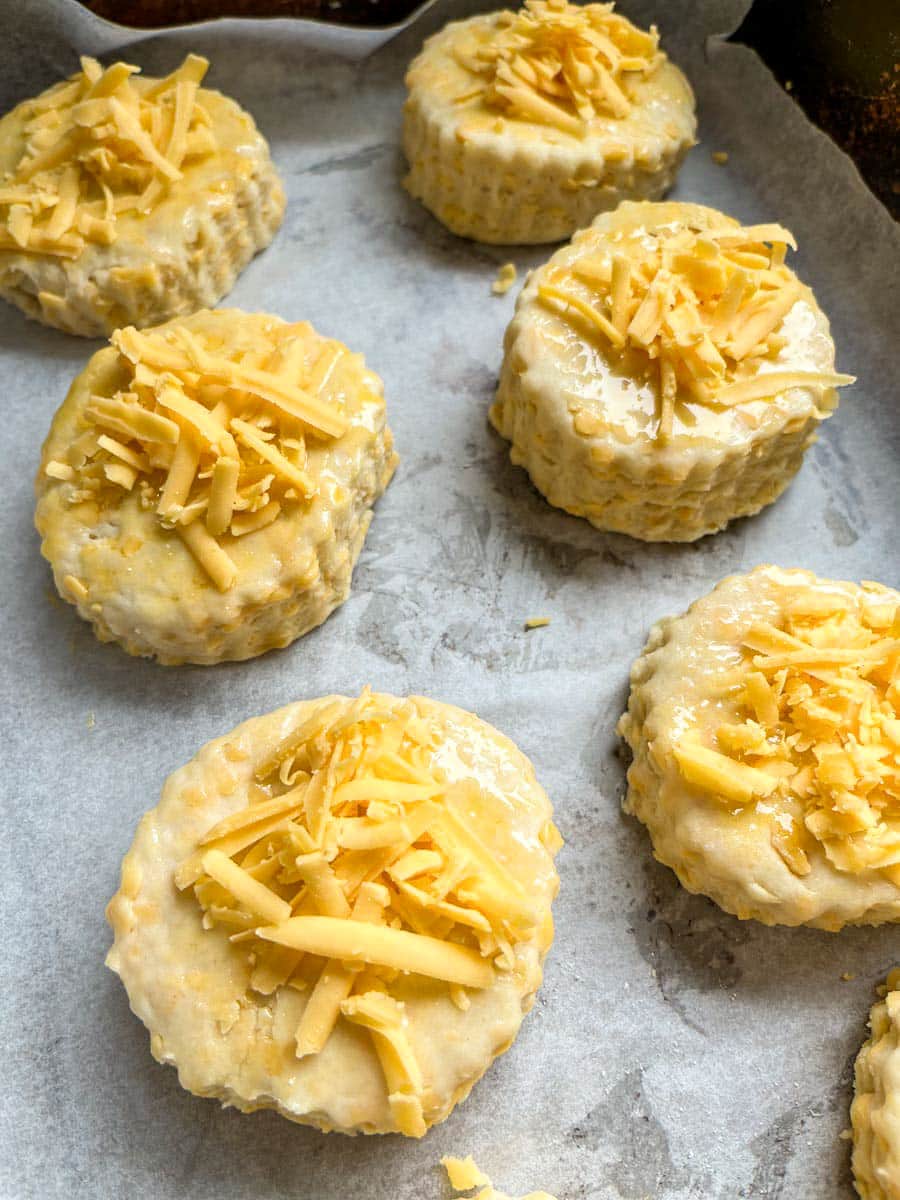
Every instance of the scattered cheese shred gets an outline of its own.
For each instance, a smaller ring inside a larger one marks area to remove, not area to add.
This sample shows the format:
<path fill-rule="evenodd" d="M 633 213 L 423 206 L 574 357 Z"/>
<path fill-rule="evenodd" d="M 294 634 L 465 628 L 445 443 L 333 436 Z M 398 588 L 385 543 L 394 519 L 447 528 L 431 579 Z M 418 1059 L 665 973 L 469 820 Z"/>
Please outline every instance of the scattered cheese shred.
<path fill-rule="evenodd" d="M 528 618 L 525 622 L 525 629 L 528 631 L 549 626 L 551 622 L 551 618 L 546 616 Z"/>
<path fill-rule="evenodd" d="M 743 637 L 744 677 L 733 721 L 724 721 L 714 732 L 716 746 L 705 746 L 689 737 L 673 748 L 684 779 L 725 801 L 742 806 L 756 802 L 757 811 L 772 816 L 772 845 L 797 877 L 810 873 L 809 855 L 817 843 L 835 868 L 853 874 L 871 870 L 896 871 L 900 861 L 900 604 L 896 593 L 871 582 L 855 597 L 844 590 L 806 587 L 783 604 L 777 620 L 754 624 Z"/>
<path fill-rule="evenodd" d="M 515 265 L 511 262 L 507 262 L 499 267 L 496 278 L 490 287 L 493 294 L 501 296 L 506 294 L 516 282 L 517 276 L 517 271 Z"/>
<path fill-rule="evenodd" d="M 217 150 L 208 115 L 198 97 L 198 87 L 209 65 L 205 59 L 190 54 L 178 70 L 153 85 L 135 78 L 140 68 L 119 62 L 103 70 L 95 60 L 82 57 L 80 73 L 26 103 L 22 154 L 15 166 L 0 181 L 0 245 L 29 252 L 77 258 L 88 241 L 108 245 L 117 239 L 117 217 L 128 211 L 143 212 L 164 197 L 167 186 L 182 178 L 184 168 Z"/>
<path fill-rule="evenodd" d="M 552 127 L 573 137 L 581 137 L 595 118 L 626 118 L 632 109 L 632 81 L 649 77 L 665 59 L 655 26 L 645 33 L 615 11 L 612 3 L 573 4 L 565 0 L 527 0 L 519 11 L 502 11 L 493 26 L 474 30 L 453 52 L 460 65 L 478 79 L 481 87 L 466 90 L 465 101 L 482 101 L 507 116 Z"/>
<path fill-rule="evenodd" d="M 224 817 L 201 837 L 198 847 L 174 872 L 178 889 L 193 888 L 205 928 L 223 927 L 237 951 L 248 956 L 251 988 L 269 996 L 282 986 L 307 986 L 307 998 L 296 1033 L 297 1057 L 320 1054 L 341 1018 L 368 1029 L 380 1063 L 396 1127 L 414 1137 L 425 1132 L 423 1102 L 426 1086 L 400 1001 L 390 993 L 398 974 L 417 974 L 447 988 L 453 1004 L 468 1005 L 467 990 L 489 988 L 501 972 L 513 966 L 515 944 L 541 934 L 539 914 L 532 899 L 480 835 L 477 818 L 487 802 L 477 783 L 448 782 L 438 766 L 441 737 L 412 701 L 375 698 L 367 688 L 356 700 L 329 700 L 263 752 L 255 768 L 250 803 Z M 194 521 L 183 532 L 199 529 L 208 537 L 204 525 Z M 556 846 L 550 825 L 546 843 Z"/>
<path fill-rule="evenodd" d="M 500 1192 L 494 1188 L 490 1179 L 475 1163 L 471 1155 L 463 1159 L 450 1156 L 441 1158 L 441 1164 L 445 1169 L 451 1186 L 455 1192 L 467 1192 L 476 1188 L 480 1189 L 473 1200 L 513 1200 L 505 1194 Z M 544 1191 L 530 1193 L 520 1200 L 556 1200 Z"/>
<path fill-rule="evenodd" d="M 129 326 L 114 332 L 111 342 L 119 354 L 120 389 L 112 396 L 93 395 L 84 412 L 92 428 L 89 454 L 80 445 L 71 452 L 69 462 L 51 461 L 43 468 L 47 477 L 72 484 L 71 502 L 90 496 L 102 499 L 114 485 L 120 492 L 138 489 L 142 508 L 154 509 L 161 527 L 178 532 L 192 556 L 221 592 L 233 588 L 239 574 L 228 545 L 271 524 L 285 508 L 307 503 L 316 495 L 316 483 L 308 468 L 307 438 L 326 440 L 345 432 L 349 422 L 342 409 L 349 379 L 334 367 L 342 363 L 359 373 L 361 361 L 339 345 L 316 337 L 308 323 L 290 324 L 262 316 L 246 316 L 247 328 L 238 327 L 234 315 L 224 337 L 215 313 L 196 327 L 172 324 L 143 332 Z M 322 372 L 323 354 L 331 365 Z"/>
<path fill-rule="evenodd" d="M 732 224 L 700 229 L 681 224 L 638 229 L 619 239 L 611 251 L 579 258 L 566 270 L 553 272 L 538 288 L 538 299 L 591 337 L 598 337 L 616 353 L 641 356 L 658 382 L 659 407 L 655 438 L 663 443 L 672 435 L 677 402 L 688 401 L 719 408 L 773 399 L 794 387 L 814 390 L 823 417 L 833 406 L 832 389 L 855 382 L 852 376 L 829 372 L 779 369 L 778 357 L 786 342 L 780 331 L 787 316 L 803 294 L 801 285 L 783 262 L 786 249 L 797 245 L 789 231 L 773 224 L 742 227 Z"/>

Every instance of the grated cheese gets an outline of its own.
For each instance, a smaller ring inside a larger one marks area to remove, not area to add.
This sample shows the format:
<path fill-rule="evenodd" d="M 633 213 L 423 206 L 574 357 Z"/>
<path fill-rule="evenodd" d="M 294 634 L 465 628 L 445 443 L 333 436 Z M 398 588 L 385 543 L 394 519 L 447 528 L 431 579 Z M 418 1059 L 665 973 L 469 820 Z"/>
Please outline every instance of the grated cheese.
<path fill-rule="evenodd" d="M 456 102 L 481 101 L 509 117 L 549 126 L 574 137 L 581 137 L 596 118 L 619 119 L 629 116 L 632 106 L 632 81 L 649 77 L 665 59 L 655 26 L 645 33 L 615 11 L 612 3 L 573 4 L 565 0 L 527 0 L 519 11 L 502 11 L 491 29 L 473 34 L 453 51 L 458 62 L 482 84 L 467 90 Z"/>
<path fill-rule="evenodd" d="M 268 996 L 282 986 L 311 985 L 295 1038 L 298 1058 L 321 1053 L 340 1018 L 367 1028 L 381 1064 L 396 1126 L 413 1137 L 425 1132 L 422 1102 L 425 1085 L 406 1027 L 403 1008 L 390 989 L 398 973 L 425 976 L 463 1008 L 470 1004 L 466 990 L 490 987 L 498 973 L 513 966 L 516 944 L 539 933 L 540 916 L 526 891 L 481 838 L 474 824 L 486 801 L 477 783 L 448 783 L 435 765 L 438 746 L 433 728 L 408 701 L 376 702 L 367 688 L 357 699 L 326 701 L 260 756 L 249 804 L 224 818 L 202 836 L 198 847 L 174 873 L 178 889 L 193 888 L 205 928 L 223 927 L 251 968 L 251 987 Z"/>
<path fill-rule="evenodd" d="M 479 1187 L 479 1190 L 473 1200 L 511 1200 L 511 1198 L 495 1189 L 490 1179 L 475 1163 L 471 1155 L 463 1159 L 445 1155 L 441 1160 L 441 1164 L 445 1169 L 451 1186 L 455 1192 L 467 1192 Z M 529 1193 L 520 1200 L 556 1200 L 547 1193 L 542 1191 Z"/>
<path fill-rule="evenodd" d="M 167 186 L 183 178 L 182 167 L 218 149 L 206 112 L 198 99 L 198 86 L 208 69 L 208 60 L 190 54 L 178 70 L 151 86 L 134 80 L 140 69 L 119 61 L 104 70 L 94 59 L 82 58 L 80 73 L 27 103 L 23 153 L 15 167 L 0 180 L 0 247 L 77 258 L 89 241 L 109 246 L 117 239 L 117 216 L 127 212 L 144 212 L 164 197 Z"/>
<path fill-rule="evenodd" d="M 237 581 L 237 569 L 228 548 L 231 541 L 267 527 L 286 508 L 307 503 L 316 495 L 316 484 L 308 469 L 307 437 L 326 441 L 347 431 L 348 421 L 342 410 L 347 381 L 335 367 L 342 362 L 359 371 L 359 360 L 331 341 L 316 355 L 316 334 L 306 322 L 294 325 L 254 316 L 249 336 L 237 331 L 231 342 L 224 338 L 213 320 L 193 328 L 175 323 L 142 332 L 129 326 L 114 332 L 111 341 L 119 355 L 120 389 L 112 396 L 93 395 L 84 412 L 94 435 L 89 452 L 73 445 L 69 462 L 51 461 L 44 469 L 48 477 L 73 484 L 71 503 L 86 489 L 99 494 L 107 485 L 130 491 L 140 482 L 144 506 L 154 508 L 161 527 L 176 530 L 198 564 L 219 590 L 228 591 Z"/>
<path fill-rule="evenodd" d="M 490 287 L 493 294 L 501 296 L 506 294 L 515 283 L 517 278 L 517 271 L 514 263 L 508 262 L 499 267 L 496 278 Z"/>
<path fill-rule="evenodd" d="M 727 223 L 713 228 L 693 228 L 683 225 L 635 229 L 605 254 L 585 255 L 565 271 L 557 271 L 537 287 L 539 300 L 615 353 L 640 356 L 657 379 L 659 407 L 655 436 L 661 443 L 671 437 L 676 403 L 686 401 L 719 408 L 774 398 L 793 387 L 815 390 L 823 416 L 831 406 L 825 393 L 855 381 L 852 376 L 829 372 L 779 370 L 771 366 L 785 342 L 779 333 L 785 318 L 802 295 L 801 285 L 783 262 L 786 250 L 797 246 L 790 232 L 775 224 L 742 227 Z"/>
<path fill-rule="evenodd" d="M 782 606 L 777 622 L 758 622 L 743 637 L 744 681 L 733 722 L 723 722 L 715 732 L 715 746 L 704 746 L 689 737 L 673 748 L 676 761 L 685 780 L 725 801 L 744 805 L 756 802 L 758 812 L 772 814 L 772 844 L 790 870 L 800 877 L 810 873 L 810 852 L 818 844 L 836 869 L 853 874 L 871 870 L 895 871 L 900 863 L 900 613 L 896 593 L 871 583 L 858 604 L 846 593 L 806 587 Z"/>

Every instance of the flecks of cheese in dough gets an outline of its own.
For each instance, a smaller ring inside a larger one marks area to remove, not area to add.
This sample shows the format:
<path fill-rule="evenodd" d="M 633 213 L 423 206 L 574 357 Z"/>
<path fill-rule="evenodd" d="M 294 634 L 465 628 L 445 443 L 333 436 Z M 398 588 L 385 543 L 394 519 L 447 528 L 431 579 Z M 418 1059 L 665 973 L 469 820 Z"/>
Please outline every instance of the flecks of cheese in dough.
<path fill-rule="evenodd" d="M 382 1067 L 397 1128 L 414 1137 L 425 1131 L 422 1102 L 424 1081 L 407 1033 L 404 1007 L 391 993 L 391 985 L 401 974 L 419 974 L 447 987 L 451 1002 L 464 1009 L 470 1002 L 466 991 L 490 986 L 497 973 L 513 968 L 515 944 L 539 933 L 540 915 L 527 891 L 482 840 L 477 829 L 486 801 L 477 782 L 448 784 L 437 766 L 435 733 L 409 701 L 376 702 L 367 687 L 357 699 L 327 701 L 262 755 L 256 769 L 252 802 L 208 830 L 174 875 L 177 888 L 192 888 L 203 913 L 203 926 L 228 930 L 237 952 L 252 958 L 251 987 L 269 996 L 281 986 L 311 985 L 297 1033 L 297 1055 L 301 1058 L 321 1052 L 341 1015 L 369 1030 Z M 560 837 L 550 822 L 541 833 L 542 843 L 557 849 Z"/>
<path fill-rule="evenodd" d="M 558 270 L 537 289 L 541 301 L 617 354 L 638 354 L 658 373 L 659 413 L 655 436 L 663 443 L 671 434 L 675 404 L 680 399 L 718 407 L 772 399 L 790 388 L 812 388 L 822 395 L 821 406 L 827 409 L 830 390 L 854 382 L 852 375 L 766 368 L 785 344 L 779 332 L 785 318 L 803 293 L 797 278 L 783 263 L 786 250 L 797 246 L 790 232 L 775 224 L 741 227 L 725 222 L 714 228 L 692 228 L 684 223 L 633 231 L 604 253 L 582 256 L 564 270 Z"/>
<path fill-rule="evenodd" d="M 777 618 L 751 626 L 743 638 L 744 683 L 737 699 L 735 720 L 723 722 L 715 732 L 715 746 L 699 746 L 688 736 L 673 748 L 676 762 L 687 781 L 729 803 L 757 803 L 757 810 L 772 817 L 772 844 L 792 872 L 801 877 L 810 873 L 809 852 L 818 842 L 834 868 L 853 874 L 875 869 L 895 873 L 900 863 L 900 619 L 896 593 L 870 582 L 855 597 L 840 589 L 804 588 L 785 601 Z"/>
<path fill-rule="evenodd" d="M 237 570 L 228 552 L 228 539 L 247 536 L 273 522 L 285 507 L 310 503 L 318 489 L 307 468 L 307 437 L 323 441 L 340 436 L 349 428 L 341 393 L 364 385 L 361 360 L 339 343 L 317 337 L 307 323 L 289 324 L 276 319 L 229 312 L 192 327 L 176 322 L 142 332 L 128 326 L 111 335 L 123 381 L 114 396 L 93 396 L 84 413 L 91 424 L 92 444 L 75 443 L 66 462 L 52 461 L 44 468 L 47 477 L 72 485 L 68 500 L 109 497 L 110 484 L 130 492 L 138 483 L 142 506 L 155 509 L 162 528 L 176 530 L 195 559 L 219 591 L 228 591 L 237 582 Z"/>
<path fill-rule="evenodd" d="M 656 27 L 644 32 L 613 10 L 613 3 L 574 4 L 564 0 L 526 0 L 521 10 L 501 12 L 492 27 L 474 31 L 453 52 L 459 64 L 479 81 L 460 98 L 460 102 L 479 98 L 508 117 L 549 126 L 574 137 L 581 137 L 595 118 L 625 118 L 631 110 L 630 81 L 650 76 L 666 58 L 659 48 Z"/>
<path fill-rule="evenodd" d="M 147 88 L 132 82 L 140 68 L 119 61 L 104 70 L 93 58 L 82 58 L 80 73 L 28 102 L 22 155 L 15 167 L 0 180 L 0 247 L 77 259 L 88 241 L 110 246 L 117 238 L 117 216 L 129 211 L 145 212 L 164 198 L 168 185 L 182 178 L 182 165 L 213 153 L 217 147 L 208 116 L 198 98 L 198 88 L 208 68 L 207 60 L 191 53 L 174 73 Z"/>

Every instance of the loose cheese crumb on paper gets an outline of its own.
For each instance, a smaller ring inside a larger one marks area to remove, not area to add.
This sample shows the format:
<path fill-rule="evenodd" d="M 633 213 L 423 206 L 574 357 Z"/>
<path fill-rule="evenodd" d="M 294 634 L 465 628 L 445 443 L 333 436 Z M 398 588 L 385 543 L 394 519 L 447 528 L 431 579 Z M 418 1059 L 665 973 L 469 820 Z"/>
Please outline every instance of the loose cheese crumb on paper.
<path fill-rule="evenodd" d="M 551 622 L 551 618 L 546 616 L 531 617 L 525 621 L 525 628 L 527 631 L 548 626 Z"/>
<path fill-rule="evenodd" d="M 174 73 L 155 82 L 134 81 L 141 68 L 118 61 L 104 70 L 95 59 L 84 57 L 78 74 L 25 103 L 24 146 L 17 164 L 0 179 L 0 248 L 76 259 L 89 241 L 108 246 L 118 238 L 118 217 L 127 213 L 145 214 L 162 200 L 171 184 L 183 178 L 183 169 L 216 151 L 217 143 L 208 114 L 197 94 L 208 67 L 207 60 L 191 53 Z"/>
<path fill-rule="evenodd" d="M 492 801 L 474 781 L 448 783 L 436 765 L 441 743 L 436 730 L 408 700 L 385 702 L 365 690 L 356 700 L 326 702 L 259 756 L 249 805 L 230 814 L 203 835 L 199 845 L 174 873 L 178 889 L 192 888 L 206 929 L 224 929 L 251 964 L 250 987 L 265 996 L 286 985 L 310 991 L 296 1034 L 298 1058 L 321 1053 L 340 1018 L 368 1029 L 383 1071 L 396 1127 L 412 1137 L 425 1133 L 423 1098 L 426 1088 L 401 1001 L 390 994 L 393 982 L 412 973 L 446 987 L 453 1004 L 465 1010 L 469 991 L 478 992 L 515 965 L 515 945 L 538 934 L 541 917 L 532 897 L 481 838 L 479 816 L 491 825 Z M 550 822 L 541 839 L 556 849 L 558 835 Z"/>
<path fill-rule="evenodd" d="M 836 869 L 853 875 L 879 869 L 900 886 L 900 616 L 896 594 L 879 585 L 869 583 L 858 602 L 845 592 L 811 588 L 796 593 L 775 620 L 752 625 L 743 638 L 744 685 L 737 697 L 735 719 L 722 722 L 715 732 L 715 746 L 701 746 L 693 735 L 683 738 L 673 750 L 684 779 L 732 806 L 755 804 L 757 813 L 771 817 L 772 845 L 792 873 L 801 878 L 811 873 L 810 854 L 818 846 Z"/>
<path fill-rule="evenodd" d="M 471 1191 L 476 1188 L 480 1189 L 472 1200 L 514 1200 L 494 1188 L 489 1177 L 478 1168 L 471 1155 L 463 1159 L 447 1156 L 441 1159 L 441 1164 L 446 1170 L 451 1187 L 457 1192 Z M 544 1191 L 529 1193 L 520 1200 L 556 1200 Z"/>
<path fill-rule="evenodd" d="M 72 484 L 67 497 L 74 504 L 87 500 L 114 505 L 134 491 L 145 508 L 155 509 L 160 527 L 175 532 L 219 591 L 230 590 L 238 577 L 229 549 L 235 540 L 266 527 L 286 508 L 309 504 L 317 487 L 308 470 L 308 440 L 320 443 L 342 435 L 348 427 L 342 394 L 364 383 L 361 359 L 336 342 L 317 337 L 307 323 L 289 324 L 270 318 L 231 316 L 225 338 L 214 314 L 207 325 L 190 328 L 176 323 L 151 330 L 121 329 L 112 335 L 122 384 L 113 396 L 94 395 L 85 411 L 89 429 L 69 447 L 69 462 L 50 461 L 43 471 L 48 478 Z"/>
<path fill-rule="evenodd" d="M 515 265 L 510 262 L 500 266 L 498 270 L 496 279 L 491 286 L 492 293 L 496 295 L 505 295 L 515 283 L 517 278 L 517 271 Z"/>
<path fill-rule="evenodd" d="M 801 284 L 783 262 L 787 249 L 797 247 L 791 232 L 775 224 L 742 227 L 727 222 L 711 228 L 681 224 L 634 230 L 597 254 L 584 254 L 565 268 L 551 272 L 538 287 L 538 299 L 589 338 L 595 338 L 617 355 L 637 355 L 645 361 L 651 379 L 655 374 L 660 405 L 654 437 L 663 443 L 672 435 L 676 402 L 685 401 L 720 408 L 772 398 L 789 389 L 803 387 L 817 391 L 823 416 L 834 406 L 832 389 L 854 382 L 853 376 L 802 370 L 778 370 L 777 359 L 786 342 L 781 330 L 784 319 L 804 294 Z"/>
<path fill-rule="evenodd" d="M 480 81 L 480 86 L 467 88 L 457 101 L 463 103 L 481 99 L 507 116 L 552 127 L 575 137 L 582 137 L 589 123 L 599 117 L 618 119 L 628 116 L 632 107 L 631 81 L 649 77 L 665 59 L 655 26 L 644 32 L 613 10 L 613 3 L 572 4 L 564 0 L 526 0 L 521 10 L 501 12 L 493 27 L 475 29 L 453 50 L 458 63 Z"/>

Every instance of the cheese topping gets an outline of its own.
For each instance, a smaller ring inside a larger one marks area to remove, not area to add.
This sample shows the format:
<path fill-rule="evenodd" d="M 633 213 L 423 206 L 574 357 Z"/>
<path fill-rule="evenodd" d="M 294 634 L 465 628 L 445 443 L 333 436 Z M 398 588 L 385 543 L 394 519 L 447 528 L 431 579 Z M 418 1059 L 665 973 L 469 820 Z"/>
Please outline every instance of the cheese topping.
<path fill-rule="evenodd" d="M 274 521 L 283 509 L 310 502 L 318 486 L 307 469 L 307 441 L 338 438 L 349 428 L 340 393 L 349 371 L 360 384 L 359 359 L 338 342 L 316 338 L 309 324 L 254 318 L 244 331 L 235 319 L 225 339 L 215 321 L 192 329 L 176 323 L 140 332 L 130 326 L 115 332 L 111 340 L 119 355 L 120 386 L 113 396 L 94 395 L 85 412 L 89 429 L 71 445 L 67 463 L 49 462 L 44 473 L 70 485 L 70 504 L 91 500 L 116 505 L 125 493 L 136 492 L 144 509 L 154 510 L 161 528 L 175 530 L 217 588 L 226 592 L 236 582 L 237 570 L 228 552 L 229 543 Z"/>
<path fill-rule="evenodd" d="M 146 213 L 161 201 L 170 185 L 182 178 L 184 166 L 205 157 L 218 149 L 208 113 L 198 98 L 199 86 L 208 68 L 207 60 L 191 53 L 177 70 L 163 80 L 136 85 L 133 79 L 140 68 L 119 61 L 104 70 L 93 58 L 81 58 L 82 71 L 27 103 L 23 153 L 15 168 L 0 181 L 0 248 L 77 259 L 88 242 L 110 245 L 117 239 L 117 217 L 123 213 Z"/>
<path fill-rule="evenodd" d="M 251 803 L 218 823 L 176 872 L 175 883 L 182 890 L 192 887 L 207 929 L 223 927 L 251 965 L 250 987 L 268 996 L 284 985 L 311 989 L 297 1032 L 297 1057 L 320 1053 L 340 1017 L 369 1029 L 384 1075 L 397 1127 L 413 1137 L 424 1133 L 422 1074 L 408 1040 L 404 1006 L 390 988 L 401 975 L 421 975 L 446 986 L 453 1002 L 466 1007 L 465 990 L 490 987 L 497 973 L 514 968 L 513 946 L 540 933 L 543 920 L 534 900 L 479 836 L 478 825 L 486 799 L 475 781 L 448 783 L 437 765 L 440 744 L 435 730 L 408 701 L 384 701 L 365 690 L 357 700 L 325 702 L 257 763 Z M 541 840 L 556 849 L 555 829 L 548 823 Z"/>
<path fill-rule="evenodd" d="M 511 1200 L 511 1198 L 495 1189 L 490 1180 L 477 1166 L 470 1155 L 464 1159 L 448 1156 L 441 1159 L 441 1164 L 445 1169 L 451 1186 L 455 1192 L 467 1192 L 477 1188 L 481 1189 L 474 1195 L 473 1200 Z M 520 1200 L 556 1200 L 544 1191 L 530 1193 Z"/>
<path fill-rule="evenodd" d="M 755 803 L 757 813 L 772 816 L 772 845 L 795 875 L 810 874 L 809 851 L 818 843 L 835 869 L 851 873 L 881 868 L 900 884 L 900 615 L 896 594 L 876 584 L 865 584 L 860 605 L 845 591 L 807 588 L 785 604 L 779 623 L 762 622 L 752 626 L 743 638 L 741 680 L 737 687 L 735 720 L 722 723 L 715 731 L 715 746 L 704 746 L 691 734 L 673 750 L 684 779 L 739 809 Z"/>
<path fill-rule="evenodd" d="M 473 31 L 453 50 L 457 62 L 480 81 L 459 100 L 482 99 L 487 105 L 511 117 L 552 127 L 578 138 L 584 135 L 590 123 L 599 117 L 619 119 L 628 116 L 632 106 L 630 80 L 649 76 L 664 60 L 655 26 L 646 33 L 613 11 L 613 3 L 572 4 L 564 0 L 526 0 L 521 10 L 500 12 L 486 36 Z"/>
<path fill-rule="evenodd" d="M 618 357 L 632 356 L 658 379 L 659 413 L 655 436 L 662 442 L 671 436 L 676 401 L 684 400 L 721 408 L 774 397 L 791 387 L 813 388 L 820 392 L 854 382 L 853 376 L 809 371 L 781 371 L 768 367 L 787 343 L 780 331 L 784 320 L 804 292 L 800 283 L 784 263 L 785 252 L 797 246 L 790 232 L 778 225 L 724 226 L 699 231 L 681 224 L 617 234 L 609 250 L 580 258 L 569 268 L 555 270 L 537 290 L 542 302 Z"/>
<path fill-rule="evenodd" d="M 494 295 L 505 295 L 515 283 L 517 278 L 517 271 L 515 266 L 512 262 L 508 262 L 499 266 L 496 278 L 490 287 Z"/>

